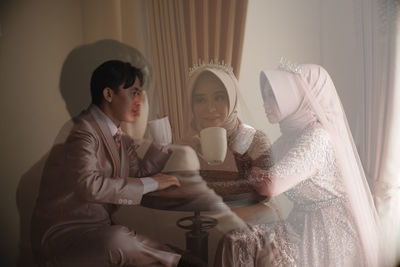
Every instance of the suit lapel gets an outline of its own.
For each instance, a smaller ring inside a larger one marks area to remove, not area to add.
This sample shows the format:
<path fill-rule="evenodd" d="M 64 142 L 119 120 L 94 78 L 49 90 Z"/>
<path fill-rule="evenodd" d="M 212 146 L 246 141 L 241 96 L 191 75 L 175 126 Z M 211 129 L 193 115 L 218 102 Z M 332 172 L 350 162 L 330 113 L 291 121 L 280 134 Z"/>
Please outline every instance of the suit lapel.
<path fill-rule="evenodd" d="M 128 154 L 126 149 L 128 144 L 126 144 L 126 140 L 125 138 L 121 138 L 121 177 L 128 177 L 129 175 L 129 161 Z"/>
<path fill-rule="evenodd" d="M 98 116 L 97 116 L 96 112 L 90 112 L 90 115 L 93 117 L 94 121 L 94 125 L 97 131 L 101 137 L 110 155 L 113 165 L 113 177 L 117 176 L 121 177 L 121 163 L 119 153 L 113 137 L 112 136 L 109 128 L 105 121 L 103 120 Z M 89 107 L 92 108 L 94 107 Z"/>

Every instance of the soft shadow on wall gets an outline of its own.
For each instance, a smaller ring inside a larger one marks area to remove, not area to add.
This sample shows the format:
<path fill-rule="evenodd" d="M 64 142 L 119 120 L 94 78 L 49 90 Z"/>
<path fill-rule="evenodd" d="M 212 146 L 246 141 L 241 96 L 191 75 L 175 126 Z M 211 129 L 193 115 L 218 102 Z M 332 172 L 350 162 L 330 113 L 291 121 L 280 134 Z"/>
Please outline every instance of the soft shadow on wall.
<path fill-rule="evenodd" d="M 77 115 L 89 106 L 90 102 L 90 80 L 93 70 L 102 63 L 111 59 L 118 59 L 124 61 L 131 62 L 131 64 L 144 70 L 145 74 L 149 77 L 145 87 L 152 88 L 153 80 L 153 73 L 147 61 L 137 49 L 117 41 L 109 39 L 78 47 L 71 51 L 67 57 L 63 65 L 60 78 L 59 89 L 71 118 Z M 42 173 L 49 155 L 59 144 L 63 143 L 68 135 L 72 125 L 72 121 L 68 120 L 63 126 L 55 138 L 52 150 L 42 156 L 40 160 L 33 165 L 21 178 L 17 188 L 16 199 L 20 222 L 19 255 L 17 261 L 17 265 L 22 267 L 35 266 L 34 264 L 30 241 L 30 226 L 32 213 L 34 208 L 39 189 Z"/>

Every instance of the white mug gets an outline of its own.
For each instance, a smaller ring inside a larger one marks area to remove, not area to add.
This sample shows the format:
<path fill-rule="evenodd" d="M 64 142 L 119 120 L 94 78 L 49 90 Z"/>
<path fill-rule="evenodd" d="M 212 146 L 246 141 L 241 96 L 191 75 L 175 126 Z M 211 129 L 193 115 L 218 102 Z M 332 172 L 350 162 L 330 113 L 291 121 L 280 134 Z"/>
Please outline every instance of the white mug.
<path fill-rule="evenodd" d="M 172 141 L 172 133 L 170 123 L 168 117 L 164 117 L 162 118 L 153 120 L 148 122 L 148 124 L 149 130 L 154 142 L 160 145 L 167 145 L 171 143 Z"/>
<path fill-rule="evenodd" d="M 226 130 L 221 127 L 209 127 L 200 131 L 201 153 L 197 154 L 211 165 L 215 165 L 223 163 L 225 159 L 227 150 L 227 139 Z"/>

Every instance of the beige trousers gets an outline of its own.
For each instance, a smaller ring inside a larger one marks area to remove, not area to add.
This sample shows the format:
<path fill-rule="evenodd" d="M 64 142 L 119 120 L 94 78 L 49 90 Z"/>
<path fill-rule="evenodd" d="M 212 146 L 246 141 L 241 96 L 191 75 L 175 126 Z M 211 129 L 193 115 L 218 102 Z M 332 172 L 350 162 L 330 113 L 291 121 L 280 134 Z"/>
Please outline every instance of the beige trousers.
<path fill-rule="evenodd" d="M 45 236 L 43 246 L 45 256 L 47 260 L 47 266 L 62 266 L 87 267 L 94 266 L 98 267 L 107 266 L 166 266 L 171 267 L 177 265 L 181 256 L 175 253 L 166 246 L 161 244 L 135 232 L 135 231 L 120 225 L 112 225 L 90 224 L 86 225 L 80 224 L 79 225 L 60 228 Z"/>

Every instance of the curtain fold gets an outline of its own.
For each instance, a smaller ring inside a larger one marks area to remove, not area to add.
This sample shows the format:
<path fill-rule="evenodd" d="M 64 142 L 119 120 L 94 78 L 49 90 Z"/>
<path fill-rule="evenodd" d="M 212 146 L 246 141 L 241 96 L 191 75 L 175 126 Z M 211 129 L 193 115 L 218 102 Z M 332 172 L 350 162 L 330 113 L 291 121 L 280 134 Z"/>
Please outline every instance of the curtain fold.
<path fill-rule="evenodd" d="M 191 110 L 183 106 L 187 99 L 188 95 L 185 87 L 188 80 L 188 69 L 199 62 L 218 61 L 232 66 L 235 74 L 238 78 L 239 75 L 243 45 L 248 0 L 152 0 L 147 2 L 148 15 L 151 37 L 151 44 L 156 87 L 161 114 L 168 114 L 173 129 L 174 140 L 181 139 L 183 132 L 184 119 L 183 110 Z"/>
<path fill-rule="evenodd" d="M 400 166 L 397 161 L 400 156 L 400 144 L 398 140 L 400 133 L 400 123 L 396 116 L 400 111 L 400 88 L 399 79 L 400 55 L 399 38 L 400 38 L 398 13 L 399 7 L 399 2 L 390 0 L 354 0 L 355 9 L 359 12 L 361 38 L 361 47 L 363 55 L 365 98 L 364 111 L 365 117 L 363 142 L 360 148 L 360 155 L 375 198 L 375 202 L 382 227 L 381 237 L 384 248 L 384 258 L 389 265 L 397 263 L 399 259 L 398 247 L 400 236 L 400 230 L 398 226 L 400 222 Z"/>

